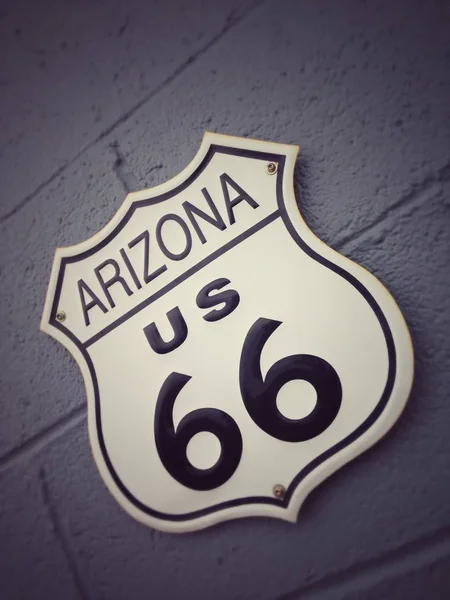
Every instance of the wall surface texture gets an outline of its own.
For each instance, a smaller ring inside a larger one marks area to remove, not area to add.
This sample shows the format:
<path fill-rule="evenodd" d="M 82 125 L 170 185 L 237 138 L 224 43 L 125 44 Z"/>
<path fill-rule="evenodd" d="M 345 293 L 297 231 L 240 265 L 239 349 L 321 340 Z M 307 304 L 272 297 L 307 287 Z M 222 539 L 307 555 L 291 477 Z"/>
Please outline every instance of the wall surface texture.
<path fill-rule="evenodd" d="M 450 598 L 450 4 L 446 1 L 393 0 L 302 0 L 194 1 L 18 0 L 0 3 L 0 593 L 1 599 L 111 600 L 161 598 L 296 600 L 442 600 Z M 294 525 L 265 519 L 239 520 L 194 534 L 170 535 L 151 530 L 130 519 L 106 490 L 92 458 L 87 434 L 85 389 L 77 365 L 60 345 L 38 330 L 55 247 L 84 241 L 110 220 L 128 191 L 154 186 L 179 173 L 193 157 L 206 130 L 297 144 L 302 148 L 296 173 L 296 191 L 301 211 L 313 231 L 329 245 L 368 268 L 392 291 L 410 327 L 416 354 L 416 373 L 412 396 L 398 424 L 378 445 L 345 467 L 311 494 Z"/>

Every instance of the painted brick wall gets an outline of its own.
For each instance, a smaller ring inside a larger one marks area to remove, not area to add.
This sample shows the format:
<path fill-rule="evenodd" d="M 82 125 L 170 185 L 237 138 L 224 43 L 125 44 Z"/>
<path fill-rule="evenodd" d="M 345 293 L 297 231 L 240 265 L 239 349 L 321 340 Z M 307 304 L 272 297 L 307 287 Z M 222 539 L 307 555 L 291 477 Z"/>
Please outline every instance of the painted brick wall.
<path fill-rule="evenodd" d="M 450 594 L 450 4 L 444 1 L 396 0 L 210 1 L 20 0 L 0 3 L 0 525 L 0 597 L 5 600 L 52 599 L 110 600 L 158 598 L 305 600 L 445 600 Z M 331 478 L 310 496 L 295 525 L 262 519 L 234 521 L 200 533 L 177 536 L 156 532 L 133 522 L 106 491 L 92 459 L 87 435 L 85 391 L 78 368 L 65 350 L 38 329 L 54 248 L 85 240 L 110 219 L 128 191 L 154 185 L 178 173 L 193 158 L 205 129 L 301 145 L 296 178 L 297 197 L 308 224 L 324 241 L 374 272 L 392 290 L 410 326 L 416 353 L 416 378 L 411 398 L 400 421 L 382 442 Z"/>

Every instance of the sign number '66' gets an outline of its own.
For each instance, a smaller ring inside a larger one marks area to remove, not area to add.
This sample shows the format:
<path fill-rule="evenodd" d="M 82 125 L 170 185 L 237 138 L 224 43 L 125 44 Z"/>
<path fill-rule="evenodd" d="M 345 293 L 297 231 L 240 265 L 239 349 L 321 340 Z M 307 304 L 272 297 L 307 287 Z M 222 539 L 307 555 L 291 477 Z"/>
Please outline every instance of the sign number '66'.
<path fill-rule="evenodd" d="M 321 358 L 307 354 L 288 356 L 274 364 L 263 380 L 260 365 L 260 356 L 265 343 L 272 333 L 282 324 L 278 321 L 260 318 L 252 326 L 245 339 L 240 359 L 239 378 L 242 399 L 249 414 L 258 427 L 276 439 L 289 442 L 302 442 L 321 434 L 334 420 L 341 406 L 342 390 L 338 375 L 331 365 Z M 173 372 L 165 380 L 158 397 L 155 414 L 154 433 L 159 457 L 170 474 L 182 484 L 195 490 L 207 490 L 220 486 L 232 476 L 240 462 L 243 446 L 241 432 L 235 420 L 223 410 L 212 408 L 197 409 L 184 417 L 175 432 L 172 415 L 175 401 L 190 379 L 189 375 Z M 295 379 L 305 380 L 313 386 L 317 394 L 317 402 L 311 414 L 305 419 L 291 420 L 282 415 L 276 405 L 277 395 L 283 385 Z M 208 470 L 197 469 L 187 459 L 187 445 L 194 435 L 202 431 L 208 431 L 217 436 L 221 445 L 221 455 L 216 464 Z M 169 313 L 176 333 L 174 339 L 181 343 L 186 337 L 187 329 L 180 312 L 176 308 L 176 312 Z M 217 316 L 210 313 L 211 321 L 221 317 L 219 310 Z M 149 327 L 152 335 L 156 332 L 153 322 Z M 239 298 L 235 291 L 231 298 Z M 161 346 L 156 351 L 160 352 L 164 351 Z M 218 280 L 222 286 L 224 280 Z M 153 337 L 148 337 L 150 344 Z"/>
<path fill-rule="evenodd" d="M 178 532 L 202 528 L 226 519 L 262 515 L 295 521 L 305 496 L 331 473 L 379 440 L 398 418 L 407 400 L 413 377 L 413 353 L 407 327 L 393 298 L 373 275 L 320 242 L 307 227 L 298 210 L 292 183 L 298 147 L 206 133 L 196 157 L 183 172 L 163 185 L 129 195 L 111 222 L 88 241 L 57 250 L 40 328 L 65 345 L 80 365 L 87 389 L 89 430 L 94 457 L 108 489 L 131 515 L 154 528 Z"/>

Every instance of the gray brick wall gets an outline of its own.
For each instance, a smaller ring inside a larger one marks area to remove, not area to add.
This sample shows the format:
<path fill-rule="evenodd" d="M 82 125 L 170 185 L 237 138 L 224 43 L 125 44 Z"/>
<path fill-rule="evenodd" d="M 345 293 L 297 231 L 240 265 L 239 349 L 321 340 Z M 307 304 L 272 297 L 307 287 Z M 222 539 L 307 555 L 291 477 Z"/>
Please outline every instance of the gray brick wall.
<path fill-rule="evenodd" d="M 0 599 L 107 600 L 157 598 L 308 600 L 446 600 L 450 595 L 450 4 L 444 1 L 265 0 L 241 2 L 110 0 L 72 2 L 20 0 L 0 3 L 0 318 Z M 85 391 L 78 368 L 65 350 L 38 329 L 54 248 L 85 240 L 109 220 L 129 190 L 156 185 L 177 173 L 193 158 L 205 129 L 301 145 L 302 150 L 295 177 L 300 208 L 312 229 L 331 246 L 370 269 L 392 290 L 409 324 L 416 352 L 416 377 L 410 402 L 397 425 L 377 446 L 340 471 L 310 495 L 295 525 L 262 519 L 231 522 L 199 533 L 176 536 L 147 529 L 128 517 L 104 487 L 91 456 L 86 425 Z"/>

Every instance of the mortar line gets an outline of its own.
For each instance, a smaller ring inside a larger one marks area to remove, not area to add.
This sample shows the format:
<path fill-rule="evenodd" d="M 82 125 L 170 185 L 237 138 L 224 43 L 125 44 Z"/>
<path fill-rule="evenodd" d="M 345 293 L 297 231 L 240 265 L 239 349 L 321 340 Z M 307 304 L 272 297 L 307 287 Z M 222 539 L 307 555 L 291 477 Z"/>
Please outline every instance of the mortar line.
<path fill-rule="evenodd" d="M 40 482 L 42 495 L 44 503 L 47 508 L 48 514 L 56 537 L 60 545 L 68 566 L 69 571 L 76 589 L 79 595 L 82 600 L 89 600 L 89 594 L 80 574 L 74 557 L 64 534 L 63 528 L 53 499 L 51 495 L 49 485 L 46 476 L 44 467 L 40 467 L 38 477 Z"/>
<path fill-rule="evenodd" d="M 142 188 L 137 178 L 128 163 L 120 147 L 120 143 L 116 140 L 109 145 L 116 158 L 113 166 L 113 170 L 118 178 L 127 194 L 137 191 Z"/>
<path fill-rule="evenodd" d="M 268 0 L 257 0 L 236 19 L 230 18 L 216 35 L 196 52 L 192 54 L 184 61 L 166 78 L 132 107 L 114 121 L 93 140 L 85 145 L 81 150 L 68 160 L 42 183 L 32 192 L 24 197 L 14 208 L 0 216 L 0 225 L 4 223 L 17 214 L 30 202 L 46 187 L 54 181 L 68 168 L 72 165 L 85 153 L 109 135 L 119 126 L 124 123 L 148 102 L 168 86 L 180 75 L 185 71 L 225 36 L 230 31 L 244 20 L 254 11 Z"/>
<path fill-rule="evenodd" d="M 9 211 L 0 216 L 0 225 L 6 222 L 15 215 L 21 211 L 23 207 L 27 205 L 32 200 L 43 190 L 54 181 L 74 162 L 81 156 L 84 151 L 84 149 L 70 161 L 66 162 L 60 167 L 56 171 L 40 184 L 39 184 L 35 190 L 26 196 L 20 201 Z"/>
<path fill-rule="evenodd" d="M 55 422 L 42 429 L 34 435 L 26 440 L 24 443 L 14 448 L 0 457 L 0 473 L 14 466 L 22 461 L 34 455 L 59 438 L 85 420 L 86 414 L 86 405 L 85 404 L 74 409 Z"/>
<path fill-rule="evenodd" d="M 341 591 L 343 596 L 348 592 L 366 589 L 383 581 L 392 579 L 399 575 L 414 571 L 421 567 L 434 563 L 445 557 L 450 557 L 450 526 L 448 526 L 401 545 L 394 549 L 326 576 L 315 582 L 304 585 L 277 598 L 277 600 L 313 600 L 320 597 L 325 591 L 329 593 Z"/>

